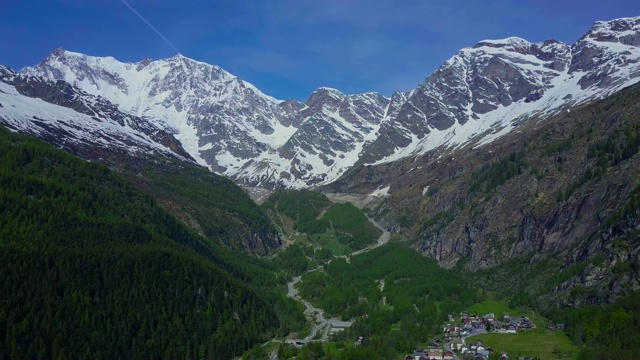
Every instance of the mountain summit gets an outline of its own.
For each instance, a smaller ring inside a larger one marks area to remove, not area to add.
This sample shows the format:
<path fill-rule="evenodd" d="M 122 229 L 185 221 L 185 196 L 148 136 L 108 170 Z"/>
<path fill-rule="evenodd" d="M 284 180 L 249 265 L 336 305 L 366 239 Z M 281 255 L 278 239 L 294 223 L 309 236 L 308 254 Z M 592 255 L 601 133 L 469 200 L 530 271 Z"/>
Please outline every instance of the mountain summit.
<path fill-rule="evenodd" d="M 264 94 L 254 86 L 217 66 L 196 61 L 180 55 L 161 60 L 145 59 L 136 63 L 122 63 L 110 57 L 93 57 L 57 48 L 38 65 L 21 70 L 15 77 L 67 82 L 84 94 L 115 105 L 120 112 L 137 118 L 177 139 L 188 155 L 211 170 L 248 185 L 301 188 L 329 184 L 355 165 L 378 164 L 424 153 L 437 148 L 444 149 L 470 143 L 478 145 L 488 143 L 512 130 L 528 119 L 548 116 L 569 107 L 609 95 L 640 80 L 640 16 L 597 23 L 572 46 L 552 39 L 534 44 L 516 37 L 499 40 L 484 40 L 455 54 L 410 93 L 396 93 L 390 99 L 374 92 L 351 95 L 329 88 L 319 88 L 303 103 L 294 100 L 280 101 Z"/>

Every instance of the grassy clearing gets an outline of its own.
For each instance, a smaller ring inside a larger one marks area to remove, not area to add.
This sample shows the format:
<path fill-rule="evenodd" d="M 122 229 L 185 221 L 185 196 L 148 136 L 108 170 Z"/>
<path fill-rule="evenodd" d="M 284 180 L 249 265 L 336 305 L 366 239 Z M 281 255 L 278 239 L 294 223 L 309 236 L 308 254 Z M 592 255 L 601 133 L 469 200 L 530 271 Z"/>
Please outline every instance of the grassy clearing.
<path fill-rule="evenodd" d="M 329 249 L 334 256 L 339 256 L 343 255 L 348 251 L 348 247 L 340 242 L 336 236 L 331 233 L 333 232 L 327 232 L 329 233 L 310 235 L 309 240 L 313 243 L 325 249 Z"/>
<path fill-rule="evenodd" d="M 541 359 L 577 359 L 579 350 L 563 332 L 538 331 L 513 334 L 484 334 L 471 337 L 467 339 L 467 343 L 478 340 L 482 340 L 486 346 L 490 347 L 499 352 L 507 352 L 510 358 L 516 358 L 520 356 L 538 357 Z"/>
<path fill-rule="evenodd" d="M 503 303 L 489 297 L 488 299 L 480 303 L 474 305 L 466 309 L 470 313 L 475 313 L 479 315 L 485 315 L 489 313 L 494 313 L 497 319 L 502 320 L 504 313 L 509 313 L 511 317 L 515 317 L 526 316 L 537 325 L 537 329 L 528 331 L 546 331 L 547 319 L 535 313 L 531 309 L 525 308 L 514 309 L 509 307 Z"/>
<path fill-rule="evenodd" d="M 262 345 L 263 350 L 268 353 L 270 352 L 278 349 L 282 343 L 278 341 L 271 341 Z"/>
<path fill-rule="evenodd" d="M 398 322 L 391 325 L 390 330 L 391 331 L 399 331 L 401 328 L 401 323 L 399 320 Z"/>
<path fill-rule="evenodd" d="M 323 343 L 323 349 L 326 355 L 327 354 L 337 355 L 341 352 L 346 348 L 352 348 L 354 345 L 354 341 L 350 340 L 346 340 L 348 341 L 330 342 Z"/>
<path fill-rule="evenodd" d="M 522 315 L 519 311 L 510 308 L 506 305 L 496 300 L 490 298 L 480 303 L 476 304 L 468 308 L 468 313 L 475 313 L 479 315 L 485 315 L 489 313 L 494 313 L 497 318 L 500 319 L 502 318 L 504 313 L 509 313 L 513 317 Z"/>
<path fill-rule="evenodd" d="M 262 209 L 268 213 L 282 228 L 290 237 L 293 242 L 298 241 L 317 247 L 330 250 L 334 256 L 341 256 L 363 248 L 377 240 L 382 233 L 376 226 L 369 222 L 367 216 L 359 209 L 350 203 L 340 203 L 334 204 L 322 194 L 310 191 L 287 191 L 281 190 L 274 193 L 262 205 Z"/>

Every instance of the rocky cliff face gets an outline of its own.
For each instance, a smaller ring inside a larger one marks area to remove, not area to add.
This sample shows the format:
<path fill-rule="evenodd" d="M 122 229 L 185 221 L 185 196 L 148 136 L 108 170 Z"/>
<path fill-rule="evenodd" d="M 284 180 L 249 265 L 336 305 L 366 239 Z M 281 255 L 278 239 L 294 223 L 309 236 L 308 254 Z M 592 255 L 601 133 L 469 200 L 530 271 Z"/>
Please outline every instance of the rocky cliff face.
<path fill-rule="evenodd" d="M 640 18 L 624 18 L 606 22 L 596 22 L 587 34 L 581 37 L 572 48 L 573 56 L 569 73 L 582 75 L 577 83 L 583 91 L 591 87 L 608 88 L 624 84 L 628 79 L 637 77 L 640 71 L 635 65 L 638 61 L 638 49 L 640 45 Z"/>
<path fill-rule="evenodd" d="M 392 145 L 399 140 L 407 149 L 422 140 L 433 131 L 442 132 L 455 126 L 463 126 L 470 121 L 479 122 L 491 120 L 487 119 L 480 120 L 480 115 L 491 113 L 501 107 L 505 108 L 517 102 L 531 102 L 539 100 L 555 78 L 560 77 L 567 68 L 570 61 L 570 47 L 554 40 L 534 45 L 520 38 L 510 38 L 504 40 L 479 42 L 472 48 L 463 49 L 434 72 L 425 82 L 412 92 L 400 108 L 396 116 L 386 123 L 380 131 L 386 135 L 378 140 L 389 144 L 382 146 L 375 143 L 371 146 L 387 149 L 387 153 L 381 153 L 378 157 L 382 159 L 395 153 Z"/>
<path fill-rule="evenodd" d="M 484 147 L 458 149 L 443 157 L 430 153 L 420 157 L 352 170 L 351 176 L 331 185 L 334 191 L 348 192 L 355 189 L 366 189 L 373 194 L 385 187 L 389 193 L 384 205 L 371 210 L 379 221 L 414 242 L 416 250 L 436 259 L 445 267 L 461 266 L 476 271 L 515 261 L 530 265 L 552 258 L 557 267 L 550 270 L 551 275 L 570 273 L 556 288 L 547 288 L 543 292 L 564 291 L 579 287 L 595 288 L 593 297 L 612 298 L 630 289 L 640 289 L 640 106 L 637 101 L 640 94 L 640 85 L 635 85 L 607 99 L 578 107 L 544 120 L 533 121 L 521 127 L 522 132 L 513 132 Z M 358 180 L 358 184 L 347 182 L 349 178 Z"/>
<path fill-rule="evenodd" d="M 249 185 L 255 184 L 251 179 L 260 178 L 260 185 L 274 184 L 287 187 L 291 184 L 304 184 L 312 186 L 329 182 L 339 176 L 356 161 L 364 143 L 374 138 L 389 100 L 380 94 L 374 92 L 354 95 L 345 95 L 335 89 L 321 88 L 311 94 L 306 102 L 302 103 L 292 100 L 280 103 L 278 107 L 279 117 L 287 124 L 291 124 L 296 130 L 280 147 L 249 161 L 234 177 Z"/>

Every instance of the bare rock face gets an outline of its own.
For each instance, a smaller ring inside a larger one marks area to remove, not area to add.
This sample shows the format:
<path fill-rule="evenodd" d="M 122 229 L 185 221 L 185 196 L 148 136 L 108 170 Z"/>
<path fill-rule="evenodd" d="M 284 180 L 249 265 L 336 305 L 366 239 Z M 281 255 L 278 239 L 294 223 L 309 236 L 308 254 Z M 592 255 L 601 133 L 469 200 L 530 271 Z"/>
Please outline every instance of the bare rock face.
<path fill-rule="evenodd" d="M 298 114 L 306 105 L 294 99 L 290 99 L 282 102 L 278 105 L 278 109 L 277 113 L 278 119 L 283 125 L 288 126 L 292 126 L 298 128 L 302 119 Z"/>
<path fill-rule="evenodd" d="M 408 93 L 402 92 L 395 92 L 392 96 L 380 124 L 380 127 L 375 138 L 367 142 L 363 146 L 363 150 L 360 154 L 358 162 L 363 164 L 372 163 L 379 159 L 393 154 L 394 148 L 398 146 L 405 147 L 411 143 L 410 138 L 409 131 L 396 126 L 392 119 L 395 119 L 407 100 Z"/>
<path fill-rule="evenodd" d="M 362 144 L 366 138 L 370 139 L 375 135 L 375 131 L 390 100 L 377 93 L 369 93 L 354 95 L 345 95 L 334 89 L 322 88 L 313 92 L 303 107 L 298 112 L 295 122 L 300 124 L 297 131 L 285 144 L 280 150 L 280 154 L 288 159 L 293 159 L 300 149 L 311 154 L 323 154 L 327 156 L 323 160 L 324 165 L 330 166 L 339 161 L 339 157 L 358 149 L 358 145 Z"/>
<path fill-rule="evenodd" d="M 276 148 L 272 148 L 243 166 L 235 178 L 249 185 L 254 183 L 246 179 L 258 177 L 258 183 L 263 186 L 289 186 L 302 183 L 306 186 L 312 186 L 329 182 L 344 173 L 357 159 L 365 141 L 373 139 L 389 100 L 378 93 L 370 93 L 346 95 L 335 89 L 321 88 L 313 92 L 305 103 L 289 100 L 278 104 L 276 117 L 283 125 L 290 126 L 293 130 L 288 138 L 284 139 L 282 144 Z"/>

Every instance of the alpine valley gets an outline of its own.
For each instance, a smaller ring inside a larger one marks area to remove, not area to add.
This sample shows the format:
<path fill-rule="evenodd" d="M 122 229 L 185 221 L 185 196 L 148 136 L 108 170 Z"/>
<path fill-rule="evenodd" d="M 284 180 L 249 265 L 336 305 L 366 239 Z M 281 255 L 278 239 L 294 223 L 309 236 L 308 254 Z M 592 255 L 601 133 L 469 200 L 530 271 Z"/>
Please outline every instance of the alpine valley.
<path fill-rule="evenodd" d="M 336 353 L 343 358 L 389 358 L 416 347 L 424 334 L 432 335 L 451 314 L 497 298 L 517 312 L 524 308 L 566 325 L 571 357 L 606 359 L 617 346 L 616 359 L 637 357 L 640 339 L 607 333 L 616 328 L 632 333 L 640 327 L 640 311 L 634 303 L 640 289 L 640 74 L 640 16 L 597 22 L 573 45 L 551 40 L 535 43 L 517 37 L 481 41 L 456 53 L 410 92 L 346 94 L 326 86 L 313 91 L 305 102 L 276 99 L 219 67 L 181 56 L 131 63 L 56 49 L 38 64 L 18 71 L 0 65 L 0 124 L 12 131 L 0 130 L 0 206 L 2 259 L 0 290 L 20 294 L 0 302 L 0 358 L 69 358 L 62 343 L 66 337 L 93 350 L 77 356 L 90 358 L 187 357 L 231 358 L 265 341 L 307 331 L 302 307 L 319 318 L 359 319 L 340 341 L 363 334 L 369 343 Z M 43 305 L 23 310 L 20 303 L 34 298 L 20 277 L 35 282 L 37 295 L 63 309 L 74 309 L 74 322 L 47 328 L 69 315 Z M 125 297 L 141 312 L 128 311 L 127 320 L 111 325 L 110 312 L 119 312 Z M 241 187 L 273 195 L 257 205 Z M 155 316 L 159 307 L 167 328 L 134 317 Z M 121 277 L 142 289 L 135 292 L 116 280 Z M 626 311 L 619 324 L 610 320 L 618 309 Z M 297 358 L 314 358 L 306 346 Z M 247 357 L 264 355 L 259 345 Z M 56 214 L 45 206 L 69 209 Z M 44 273 L 59 279 L 49 284 Z M 99 268 L 99 277 L 86 268 Z M 288 357 L 281 346 L 277 356 Z M 93 328 L 109 329 L 92 335 Z"/>

